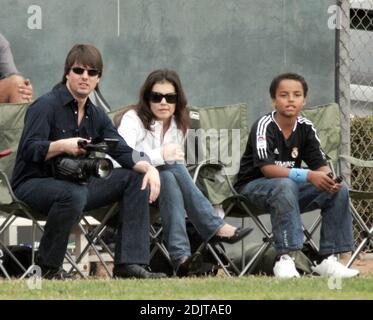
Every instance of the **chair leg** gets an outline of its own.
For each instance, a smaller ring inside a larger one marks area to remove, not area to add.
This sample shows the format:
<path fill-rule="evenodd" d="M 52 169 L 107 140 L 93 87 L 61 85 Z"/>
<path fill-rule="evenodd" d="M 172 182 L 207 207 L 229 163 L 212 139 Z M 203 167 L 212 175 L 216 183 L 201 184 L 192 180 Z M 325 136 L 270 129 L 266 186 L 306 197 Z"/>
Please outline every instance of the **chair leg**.
<path fill-rule="evenodd" d="M 352 201 L 350 201 L 350 206 L 353 219 L 358 225 L 363 233 L 364 234 L 364 238 L 362 241 L 353 253 L 346 266 L 350 267 L 354 261 L 358 256 L 366 245 L 367 245 L 368 240 L 373 246 L 373 226 L 370 230 L 355 208 L 352 203 Z"/>
<path fill-rule="evenodd" d="M 95 226 L 91 232 L 86 232 L 83 226 L 79 222 L 78 226 L 85 237 L 88 243 L 80 253 L 76 259 L 76 263 L 80 263 L 80 262 L 87 253 L 90 247 L 92 248 L 100 261 L 102 263 L 105 270 L 109 277 L 112 277 L 112 274 L 109 268 L 99 252 L 95 246 L 99 242 L 102 246 L 104 250 L 108 253 L 114 261 L 114 255 L 109 248 L 102 239 L 101 237 L 103 233 L 107 227 L 106 226 L 109 220 L 117 213 L 118 207 L 118 203 L 114 203 L 107 212 L 102 220 L 101 220 L 99 225 Z M 86 226 L 92 227 L 88 221 L 85 216 L 82 216 L 81 221 L 82 219 Z M 69 273 L 72 272 L 73 268 L 69 269 Z"/>
<path fill-rule="evenodd" d="M 196 252 L 200 252 L 205 248 L 212 254 L 214 258 L 218 265 L 222 268 L 224 272 L 228 277 L 232 277 L 232 273 L 227 269 L 227 265 L 228 267 L 230 266 L 233 270 L 234 274 L 238 275 L 240 271 L 239 270 L 234 263 L 226 254 L 223 249 L 218 251 L 220 251 L 220 256 L 219 256 L 216 251 L 217 251 L 217 247 L 216 246 L 220 244 L 216 244 L 212 245 L 209 243 L 204 243 L 204 242 L 197 248 Z M 222 257 L 226 260 L 226 264 L 225 265 L 220 257 L 221 256 Z"/>
<path fill-rule="evenodd" d="M 3 258 L 3 253 L 1 249 L 0 250 L 0 271 L 2 271 L 2 272 L 5 276 L 6 278 L 10 280 L 11 279 L 4 266 L 3 265 L 2 256 Z"/>
<path fill-rule="evenodd" d="M 35 249 L 36 229 L 36 222 L 34 221 L 32 221 L 32 243 L 31 260 L 31 264 L 21 277 L 21 280 L 28 276 L 31 276 L 35 274 L 36 273 L 40 273 L 38 274 L 41 278 L 41 271 L 40 267 L 35 265 Z"/>
<path fill-rule="evenodd" d="M 248 272 L 251 273 L 259 262 L 260 257 L 262 257 L 270 247 L 272 243 L 272 241 L 267 241 L 263 243 L 256 253 L 250 260 L 245 267 L 239 274 L 239 276 L 243 276 L 244 275 Z"/>
<path fill-rule="evenodd" d="M 150 261 L 158 250 L 159 250 L 163 256 L 164 256 L 167 261 L 167 262 L 172 269 L 174 268 L 171 258 L 167 249 L 164 244 L 160 238 L 162 230 L 162 227 L 159 227 L 157 231 L 154 226 L 150 224 L 150 229 L 149 233 L 151 242 L 152 245 L 153 243 L 153 248 L 151 252 L 150 253 Z"/>
<path fill-rule="evenodd" d="M 32 255 L 32 264 L 22 277 L 23 278 L 28 275 L 30 270 L 28 270 L 34 266 L 35 266 L 35 258 L 34 245 L 36 238 L 35 236 L 36 232 L 36 228 L 38 228 L 41 232 L 45 232 L 43 228 L 38 222 L 29 212 L 25 211 L 25 214 L 26 212 L 28 218 L 32 221 L 33 231 L 32 244 L 33 248 Z M 68 252 L 65 252 L 65 257 L 72 266 L 78 273 L 81 277 L 85 279 L 85 275 L 81 272 L 78 266 L 74 261 L 71 256 Z"/>
<path fill-rule="evenodd" d="M 82 226 L 80 222 L 78 225 L 82 233 L 85 237 L 87 239 L 88 243 L 86 246 L 77 258 L 75 262 L 78 264 L 87 253 L 90 247 L 91 248 L 93 249 L 96 255 L 102 264 L 107 274 L 110 278 L 112 278 L 112 274 L 109 268 L 99 252 L 98 251 L 96 247 L 96 244 L 99 238 L 102 233 L 106 228 L 106 226 L 101 225 L 96 228 L 95 232 L 91 235 L 87 232 L 85 230 L 83 226 Z M 88 225 L 89 225 L 87 220 L 83 218 L 87 226 Z M 69 269 L 69 273 L 72 272 L 73 268 Z M 108 250 L 108 246 L 105 246 L 105 249 Z M 103 227 L 101 228 L 98 227 Z"/>
<path fill-rule="evenodd" d="M 368 241 L 373 244 L 373 226 L 366 234 L 366 236 L 362 241 L 357 248 L 353 253 L 351 257 L 347 263 L 346 266 L 349 268 L 357 257 L 361 252 L 362 250 L 366 245 Z"/>

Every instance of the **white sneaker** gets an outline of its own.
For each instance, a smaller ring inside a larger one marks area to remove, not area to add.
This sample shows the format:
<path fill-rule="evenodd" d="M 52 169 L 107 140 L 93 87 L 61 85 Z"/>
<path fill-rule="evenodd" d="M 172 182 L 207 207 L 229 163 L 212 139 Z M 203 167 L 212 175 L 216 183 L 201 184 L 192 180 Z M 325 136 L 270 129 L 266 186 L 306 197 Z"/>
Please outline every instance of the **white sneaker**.
<path fill-rule="evenodd" d="M 273 270 L 275 276 L 279 278 L 292 278 L 294 277 L 299 278 L 300 276 L 297 270 L 296 271 L 294 260 L 288 255 L 286 254 L 281 256 L 279 260 L 275 263 Z"/>
<path fill-rule="evenodd" d="M 333 254 L 326 259 L 323 260 L 320 264 L 315 267 L 311 267 L 312 271 L 320 275 L 321 276 L 336 277 L 343 278 L 348 278 L 357 276 L 359 274 L 359 270 L 353 269 L 348 268 L 339 262 L 338 262 L 336 257 Z"/>

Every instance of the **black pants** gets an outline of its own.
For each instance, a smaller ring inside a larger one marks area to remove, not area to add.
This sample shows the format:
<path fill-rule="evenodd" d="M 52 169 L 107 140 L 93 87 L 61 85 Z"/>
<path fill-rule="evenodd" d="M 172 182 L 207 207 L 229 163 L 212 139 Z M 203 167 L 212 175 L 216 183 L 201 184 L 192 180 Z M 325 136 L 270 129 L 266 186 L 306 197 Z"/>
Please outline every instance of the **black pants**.
<path fill-rule="evenodd" d="M 149 208 L 148 204 L 149 190 L 140 191 L 143 175 L 131 170 L 120 168 L 114 170 L 111 176 L 107 179 L 92 178 L 88 185 L 80 185 L 67 181 L 50 178 L 40 178 L 30 179 L 18 187 L 15 191 L 16 196 L 32 208 L 46 215 L 46 221 L 45 230 L 40 243 L 39 252 L 40 264 L 50 267 L 58 267 L 62 265 L 72 227 L 77 223 L 83 211 L 99 208 L 117 201 L 121 202 L 118 220 L 118 233 L 115 254 L 115 264 L 126 263 L 149 264 Z"/>

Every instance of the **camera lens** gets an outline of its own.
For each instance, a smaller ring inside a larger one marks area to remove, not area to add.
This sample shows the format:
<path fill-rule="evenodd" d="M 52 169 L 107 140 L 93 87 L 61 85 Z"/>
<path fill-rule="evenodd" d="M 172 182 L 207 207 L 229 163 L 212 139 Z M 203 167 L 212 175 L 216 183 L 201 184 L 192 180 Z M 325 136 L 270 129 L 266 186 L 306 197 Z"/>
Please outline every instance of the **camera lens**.
<path fill-rule="evenodd" d="M 98 159 L 96 165 L 96 169 L 95 176 L 101 178 L 105 178 L 109 177 L 113 169 L 113 165 L 111 161 L 108 159 Z"/>

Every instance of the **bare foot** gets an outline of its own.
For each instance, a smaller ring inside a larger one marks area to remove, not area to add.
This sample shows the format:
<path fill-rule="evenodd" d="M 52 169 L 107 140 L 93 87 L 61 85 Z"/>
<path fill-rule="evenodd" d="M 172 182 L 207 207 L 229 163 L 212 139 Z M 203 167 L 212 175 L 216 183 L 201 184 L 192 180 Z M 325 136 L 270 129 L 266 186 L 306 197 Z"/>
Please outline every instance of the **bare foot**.
<path fill-rule="evenodd" d="M 216 233 L 217 236 L 226 237 L 232 237 L 234 234 L 237 228 L 227 223 L 223 225 Z"/>

